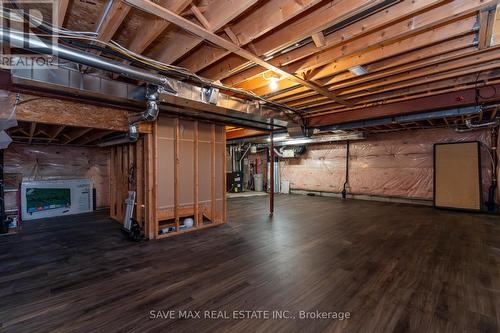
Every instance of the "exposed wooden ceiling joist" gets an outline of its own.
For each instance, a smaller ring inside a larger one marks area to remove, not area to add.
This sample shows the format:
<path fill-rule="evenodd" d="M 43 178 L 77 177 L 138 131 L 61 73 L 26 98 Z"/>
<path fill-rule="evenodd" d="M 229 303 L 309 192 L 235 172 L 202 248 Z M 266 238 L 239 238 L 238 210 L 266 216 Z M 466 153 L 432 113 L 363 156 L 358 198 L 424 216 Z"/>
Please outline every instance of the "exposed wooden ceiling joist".
<path fill-rule="evenodd" d="M 62 135 L 66 137 L 67 138 L 60 143 L 64 144 L 69 144 L 73 142 L 86 134 L 93 130 L 92 128 L 76 128 Z"/>
<path fill-rule="evenodd" d="M 108 12 L 104 11 L 101 18 L 101 26 L 95 29 L 98 34 L 98 39 L 105 42 L 109 42 L 113 37 L 124 20 L 130 11 L 131 7 L 121 1 L 113 1 L 113 2 Z"/>
<path fill-rule="evenodd" d="M 148 12 L 164 19 L 202 38 L 242 57 L 279 75 L 308 87 L 333 100 L 343 104 L 349 104 L 338 98 L 335 93 L 326 90 L 312 82 L 303 79 L 299 77 L 284 71 L 270 64 L 246 50 L 208 30 L 150 1 L 146 0 L 126 0 L 127 2 Z"/>
<path fill-rule="evenodd" d="M 474 43 L 475 37 L 472 33 L 468 35 L 418 49 L 409 51 L 401 54 L 373 62 L 365 66 L 368 73 L 362 76 L 354 76 L 351 72 L 346 71 L 316 81 L 327 87 L 334 85 L 339 88 L 350 86 L 395 74 L 401 73 L 405 71 L 439 63 L 475 50 Z M 314 95 L 315 92 L 303 87 L 296 87 L 296 88 L 285 92 L 274 94 L 271 98 L 285 103 L 289 101 Z M 272 91 L 266 86 L 253 91 L 259 95 L 266 95 Z"/>
<path fill-rule="evenodd" d="M 450 92 L 438 95 L 438 99 L 436 96 L 430 96 L 394 103 L 364 107 L 362 113 L 357 109 L 342 112 L 338 112 L 320 116 L 313 117 L 309 119 L 310 126 L 318 126 L 343 123 L 354 121 L 391 116 L 398 115 L 405 113 L 416 113 L 436 109 L 441 109 L 453 107 L 457 107 L 475 104 L 476 98 L 476 89 L 472 88 L 465 90 L 461 90 L 457 92 Z M 486 102 L 491 99 L 486 99 L 480 98 L 479 102 Z M 493 86 L 500 92 L 500 85 L 497 84 Z M 488 88 L 481 88 L 486 90 L 490 88 Z"/>
<path fill-rule="evenodd" d="M 289 72 L 303 72 L 327 65 L 332 68 L 339 59 L 351 56 L 355 59 L 358 54 L 369 52 L 373 53 L 373 48 L 382 49 L 388 56 L 392 56 L 388 50 L 388 45 L 395 44 L 399 41 L 414 36 L 413 41 L 418 42 L 409 46 L 413 49 L 422 47 L 423 43 L 429 44 L 438 40 L 443 40 L 457 34 L 445 26 L 434 31 L 431 39 L 419 38 L 420 33 L 426 33 L 432 27 L 440 27 L 444 22 L 448 22 L 464 16 L 471 15 L 468 21 L 464 22 L 468 31 L 472 31 L 477 19 L 473 15 L 478 10 L 488 5 L 481 0 L 458 0 L 442 6 L 379 30 L 365 35 L 346 44 L 341 44 L 335 47 L 331 47 L 313 55 L 305 58 L 298 54 L 283 55 L 283 59 L 274 59 L 270 62 L 274 64 L 278 62 L 287 63 L 283 69 Z M 245 88 L 252 87 L 256 88 L 266 85 L 265 80 L 262 79 L 262 72 L 257 69 L 252 69 L 234 76 L 223 82 L 227 84 L 232 85 L 254 77 L 255 79 L 245 83 L 239 83 L 238 87 Z M 355 60 L 346 67 L 342 67 L 338 70 L 346 70 L 351 67 L 368 63 Z M 316 73 L 311 79 L 317 80 L 325 76 L 325 69 Z M 395 52 L 401 53 L 409 48 L 396 48 Z M 464 31 L 456 23 L 457 31 Z M 301 59 L 297 61 L 292 63 L 290 59 Z M 327 36 L 327 45 L 331 46 L 329 40 Z"/>
<path fill-rule="evenodd" d="M 240 20 L 231 25 L 229 31 L 225 31 L 234 44 L 241 46 L 246 45 L 259 37 L 310 9 L 316 5 L 322 2 L 322 0 L 306 0 L 302 1 L 288 0 L 278 0 L 276 1 L 267 1 Z M 197 72 L 209 65 L 230 54 L 227 50 L 207 45 L 191 54 L 177 65 L 187 68 L 193 72 Z"/>
<path fill-rule="evenodd" d="M 258 55 L 269 54 L 278 49 L 282 49 L 329 27 L 344 21 L 347 21 L 363 10 L 368 6 L 374 6 L 378 4 L 370 1 L 344 1 L 328 5 L 325 5 L 305 16 L 261 39 L 254 44 Z M 430 7 L 443 2 L 443 0 L 418 0 L 412 1 L 406 0 L 384 10 L 378 14 L 370 16 L 354 24 L 348 25 L 327 36 L 325 42 L 330 46 L 348 41 L 389 24 L 405 18 Z M 224 79 L 234 74 L 238 68 L 245 67 L 248 63 L 243 59 L 233 55 L 226 58 L 222 61 L 200 72 L 200 75 L 214 79 Z M 312 44 L 307 44 L 299 48 L 269 60 L 273 65 L 280 66 L 285 65 L 293 59 L 298 59 L 318 52 L 318 48 Z M 234 85 L 244 80 L 234 80 L 230 79 L 223 81 L 229 85 Z M 261 74 L 263 69 L 256 68 L 249 77 Z"/>
<path fill-rule="evenodd" d="M 202 14 L 211 27 L 210 31 L 215 32 L 223 27 L 248 9 L 256 4 L 259 0 L 230 0 L 226 1 L 214 1 L 206 7 L 204 12 Z M 182 57 L 183 55 L 192 50 L 202 42 L 202 39 L 193 35 L 184 33 L 175 35 L 175 39 L 166 44 L 161 46 L 157 52 L 153 54 L 154 58 L 166 63 L 172 63 Z"/>
<path fill-rule="evenodd" d="M 61 27 L 63 27 L 69 3 L 69 0 L 58 0 L 57 5 L 57 10 L 58 18 L 57 24 Z"/>
<path fill-rule="evenodd" d="M 405 87 L 405 81 L 420 79 L 431 82 L 433 76 L 445 74 L 451 71 L 461 70 L 454 76 L 464 75 L 477 71 L 477 66 L 483 66 L 481 70 L 488 70 L 494 68 L 496 61 L 500 60 L 500 50 L 498 47 L 484 51 L 474 51 L 462 54 L 449 58 L 447 57 L 431 63 L 425 63 L 425 66 L 407 66 L 391 72 L 386 71 L 376 76 L 371 76 L 371 79 L 364 82 L 358 82 L 345 85 L 339 84 L 335 85 L 340 95 L 348 99 L 357 97 L 354 93 L 366 91 L 373 93 L 379 92 L 385 89 L 389 86 L 400 88 Z M 318 96 L 314 96 L 289 99 L 285 100 L 289 106 L 299 107 L 312 101 L 320 101 L 325 99 Z M 328 104 L 328 101 L 323 102 Z"/>
<path fill-rule="evenodd" d="M 133 38 L 128 45 L 129 49 L 134 52 L 140 54 L 164 31 L 170 26 L 170 22 L 166 21 L 155 16 L 151 16 L 146 18 L 141 27 L 141 32 L 135 34 Z M 159 5 L 169 8 L 176 13 L 180 13 L 186 9 L 191 4 L 193 0 L 161 0 Z"/>

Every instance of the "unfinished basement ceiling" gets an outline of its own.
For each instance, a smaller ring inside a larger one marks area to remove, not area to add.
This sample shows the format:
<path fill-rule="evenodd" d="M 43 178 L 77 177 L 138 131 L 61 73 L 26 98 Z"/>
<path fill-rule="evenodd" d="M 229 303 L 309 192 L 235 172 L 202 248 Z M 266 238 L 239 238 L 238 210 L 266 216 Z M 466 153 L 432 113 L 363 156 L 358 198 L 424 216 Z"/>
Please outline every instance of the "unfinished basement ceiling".
<path fill-rule="evenodd" d="M 316 124 L 339 123 L 343 120 L 328 121 L 328 115 L 363 109 L 367 107 L 408 101 L 500 83 L 500 45 L 500 27 L 496 6 L 498 1 L 472 0 L 414 0 L 390 1 L 374 0 L 306 1 L 278 0 L 266 1 L 248 0 L 214 1 L 161 0 L 157 5 L 147 0 L 107 1 L 93 1 L 69 1 L 63 27 L 70 29 L 96 31 L 100 40 L 106 42 L 113 40 L 134 52 L 165 63 L 183 67 L 194 73 L 212 80 L 219 80 L 228 87 L 240 88 L 300 110 L 301 115 L 306 123 Z M 173 25 L 164 19 L 163 8 L 187 20 Z M 198 37 L 190 24 L 202 29 L 203 38 Z M 231 52 L 226 50 L 218 38 L 230 43 Z M 258 65 L 248 59 L 247 54 L 257 57 Z M 101 55 L 124 61 L 107 53 Z"/>

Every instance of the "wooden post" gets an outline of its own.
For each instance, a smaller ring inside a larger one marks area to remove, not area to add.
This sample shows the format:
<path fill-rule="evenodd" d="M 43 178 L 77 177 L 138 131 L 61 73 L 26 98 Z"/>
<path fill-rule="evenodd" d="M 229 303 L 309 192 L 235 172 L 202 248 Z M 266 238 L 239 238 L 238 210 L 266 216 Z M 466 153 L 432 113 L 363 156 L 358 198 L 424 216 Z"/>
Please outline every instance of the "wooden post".
<path fill-rule="evenodd" d="M 270 174 L 270 193 L 269 200 L 270 198 L 269 206 L 270 212 L 269 210 L 269 215 L 272 216 L 274 212 L 274 152 L 273 131 L 273 127 L 270 132 L 270 166 L 269 170 Z"/>

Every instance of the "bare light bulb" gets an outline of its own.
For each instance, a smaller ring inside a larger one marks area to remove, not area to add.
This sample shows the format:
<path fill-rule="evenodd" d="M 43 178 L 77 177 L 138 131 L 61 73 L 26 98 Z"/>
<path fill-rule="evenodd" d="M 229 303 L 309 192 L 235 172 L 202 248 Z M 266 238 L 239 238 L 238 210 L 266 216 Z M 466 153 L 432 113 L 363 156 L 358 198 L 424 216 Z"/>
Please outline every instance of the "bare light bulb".
<path fill-rule="evenodd" d="M 278 89 L 278 78 L 274 77 L 271 77 L 270 79 L 269 88 L 274 91 Z"/>

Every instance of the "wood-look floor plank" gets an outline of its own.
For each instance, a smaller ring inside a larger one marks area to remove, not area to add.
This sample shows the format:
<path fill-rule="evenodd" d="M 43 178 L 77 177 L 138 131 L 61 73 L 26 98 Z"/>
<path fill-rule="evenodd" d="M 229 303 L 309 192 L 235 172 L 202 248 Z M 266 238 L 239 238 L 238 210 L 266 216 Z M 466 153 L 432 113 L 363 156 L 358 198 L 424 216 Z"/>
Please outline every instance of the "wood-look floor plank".
<path fill-rule="evenodd" d="M 117 224 L 101 213 L 27 222 L 19 234 L 0 237 L 0 332 L 138 332 L 161 331 L 210 332 L 474 332 L 495 332 L 499 330 L 500 306 L 500 228 L 498 217 L 438 210 L 428 207 L 289 195 L 277 197 L 276 213 L 272 219 L 267 214 L 267 197 L 230 199 L 228 203 L 229 224 L 159 241 L 136 243 L 124 239 Z M 230 313 L 234 310 L 289 310 L 294 314 L 300 311 L 349 311 L 352 316 L 349 320 L 251 320 L 149 319 L 150 310 L 218 310 Z"/>

